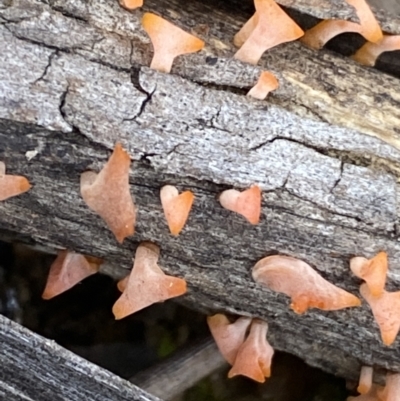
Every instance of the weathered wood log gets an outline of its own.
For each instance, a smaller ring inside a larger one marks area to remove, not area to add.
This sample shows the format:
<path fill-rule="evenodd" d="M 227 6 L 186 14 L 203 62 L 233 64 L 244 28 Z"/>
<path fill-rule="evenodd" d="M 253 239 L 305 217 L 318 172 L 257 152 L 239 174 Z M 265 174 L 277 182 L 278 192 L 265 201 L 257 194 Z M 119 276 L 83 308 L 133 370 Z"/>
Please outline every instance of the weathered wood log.
<path fill-rule="evenodd" d="M 25 401 L 76 401 L 80 400 L 95 401 L 120 401 L 124 400 L 135 401 L 155 401 L 160 400 L 119 377 L 75 355 L 71 352 L 61 347 L 54 342 L 37 335 L 4 317 L 0 315 L 0 395 L 2 400 Z"/>
<path fill-rule="evenodd" d="M 390 256 L 389 289 L 399 288 L 398 180 L 400 173 L 400 84 L 399 80 L 331 53 L 312 51 L 295 42 L 268 51 L 258 66 L 249 66 L 232 59 L 231 37 L 247 17 L 236 10 L 222 10 L 211 4 L 147 1 L 145 10 L 153 9 L 207 40 L 205 52 L 177 59 L 171 76 L 146 69 L 152 56 L 151 44 L 140 26 L 141 9 L 129 14 L 113 0 L 95 2 L 22 0 L 2 3 L 0 31 L 0 159 L 5 161 L 10 173 L 25 174 L 34 185 L 30 192 L 0 204 L 0 224 L 2 236 L 37 243 L 54 250 L 63 247 L 105 258 L 109 262 L 107 273 L 117 278 L 127 274 L 136 245 L 146 239 L 161 246 L 161 264 L 167 273 L 186 278 L 190 291 L 180 301 L 207 313 L 218 311 L 268 319 L 270 343 L 276 348 L 298 355 L 312 365 L 348 378 L 357 378 L 361 363 L 400 372 L 400 350 L 383 346 L 368 306 L 335 312 L 311 311 L 300 317 L 289 310 L 288 299 L 258 286 L 251 280 L 250 269 L 261 257 L 277 252 L 301 258 L 316 268 L 326 279 L 357 295 L 359 282 L 349 272 L 349 258 L 356 255 L 369 257 L 383 248 Z M 116 141 L 120 141 L 134 159 L 130 181 L 139 209 L 137 233 L 119 246 L 100 218 L 89 211 L 79 194 L 79 175 L 88 168 L 98 170 L 107 159 Z M 177 239 L 169 236 L 160 205 L 159 188 L 166 183 L 194 190 L 197 199 L 185 229 Z M 263 189 L 262 222 L 253 228 L 241 218 L 221 208 L 216 198 L 221 190 L 232 187 L 245 188 L 256 182 Z M 266 101 L 254 101 L 244 96 L 264 67 L 274 71 L 280 79 L 280 89 Z"/>

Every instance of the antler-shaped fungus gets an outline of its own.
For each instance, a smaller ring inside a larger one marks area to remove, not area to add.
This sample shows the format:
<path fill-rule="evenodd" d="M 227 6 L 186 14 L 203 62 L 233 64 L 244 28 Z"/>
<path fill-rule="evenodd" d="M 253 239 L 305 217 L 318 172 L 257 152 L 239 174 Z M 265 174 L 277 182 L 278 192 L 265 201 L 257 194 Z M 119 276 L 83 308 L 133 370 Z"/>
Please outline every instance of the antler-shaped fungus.
<path fill-rule="evenodd" d="M 260 188 L 256 184 L 250 188 L 242 192 L 233 189 L 227 190 L 222 192 L 219 198 L 220 204 L 226 209 L 240 214 L 247 219 L 250 223 L 255 225 L 259 223 L 261 210 L 261 192 Z"/>
<path fill-rule="evenodd" d="M 359 306 L 361 302 L 357 297 L 330 283 L 324 279 L 310 266 L 306 263 L 298 259 L 291 257 L 278 255 L 263 258 L 257 262 L 252 271 L 253 280 L 266 286 L 274 291 L 283 293 L 291 297 L 292 302 L 290 306 L 295 312 L 300 314 L 305 312 L 309 308 L 318 308 L 324 310 L 336 310 L 348 307 Z"/>
<path fill-rule="evenodd" d="M 304 34 L 303 30 L 282 10 L 274 0 L 254 0 L 256 11 L 254 15 L 250 18 L 235 36 L 234 40 L 234 44 L 240 48 L 234 56 L 236 59 L 253 64 L 257 64 L 264 52 L 269 49 L 280 44 L 298 39 Z"/>
<path fill-rule="evenodd" d="M 252 318 L 242 317 L 239 318 L 232 324 L 224 314 L 217 314 L 207 318 L 207 322 L 213 337 L 221 354 L 229 364 L 233 365 L 238 351 L 240 347 L 243 343 L 249 326 L 251 322 Z"/>
<path fill-rule="evenodd" d="M 83 255 L 65 250 L 59 251 L 59 252 L 57 257 L 51 265 L 45 289 L 41 297 L 46 300 L 50 299 L 68 290 L 87 277 L 98 272 L 99 267 L 102 262 L 100 259 L 92 258 L 88 259 Z"/>
<path fill-rule="evenodd" d="M 119 283 L 119 288 L 123 289 L 123 293 L 114 305 L 112 310 L 116 319 L 121 319 L 142 309 L 154 303 L 163 301 L 186 293 L 186 280 L 166 275 L 157 264 L 160 250 L 158 246 L 150 242 L 143 242 L 138 247 L 135 256 L 134 265 L 127 281 L 123 280 Z"/>
<path fill-rule="evenodd" d="M 350 268 L 354 275 L 364 280 L 368 286 L 372 295 L 377 296 L 383 292 L 385 285 L 388 266 L 387 253 L 382 251 L 377 254 L 376 256 L 371 259 L 367 259 L 363 257 L 355 257 L 350 260 Z"/>
<path fill-rule="evenodd" d="M 355 8 L 360 24 L 349 21 L 341 20 L 324 20 L 306 32 L 300 40 L 309 47 L 316 49 L 321 49 L 329 40 L 338 35 L 347 32 L 352 32 L 360 34 L 369 41 L 375 43 L 381 40 L 383 36 L 381 29 L 369 6 L 365 0 L 346 0 L 349 4 Z"/>
<path fill-rule="evenodd" d="M 362 284 L 360 288 L 360 293 L 370 306 L 372 310 L 375 319 L 380 329 L 381 337 L 384 344 L 388 346 L 394 342 L 400 329 L 400 291 L 394 292 L 388 292 L 384 290 L 379 296 L 374 296 L 371 292 L 367 284 Z"/>
<path fill-rule="evenodd" d="M 179 235 L 186 222 L 194 200 L 194 194 L 190 191 L 186 191 L 179 194 L 178 189 L 170 185 L 166 185 L 161 189 L 160 194 L 161 201 L 166 219 L 170 230 L 171 234 L 175 236 Z"/>
<path fill-rule="evenodd" d="M 150 13 L 145 13 L 142 20 L 142 24 L 144 29 L 150 37 L 154 50 L 154 55 L 150 67 L 159 71 L 169 73 L 171 70 L 174 58 L 180 55 L 196 52 L 204 48 L 204 42 L 196 37 L 188 33 L 157 15 Z"/>
<path fill-rule="evenodd" d="M 0 162 L 0 202 L 7 199 L 21 194 L 28 191 L 32 187 L 27 178 L 23 177 L 24 176 L 8 175 L 6 173 L 6 167 L 4 162 Z"/>
<path fill-rule="evenodd" d="M 260 76 L 255 86 L 253 86 L 247 94 L 247 95 L 255 98 L 261 100 L 265 99 L 270 92 L 276 90 L 279 86 L 277 78 L 271 73 L 267 71 L 263 71 Z"/>
<path fill-rule="evenodd" d="M 268 342 L 266 338 L 268 327 L 267 323 L 259 319 L 253 319 L 248 337 L 240 347 L 237 353 L 234 364 L 228 374 L 229 378 L 239 375 L 243 375 L 261 383 L 265 382 L 265 377 L 270 377 L 271 371 L 271 363 L 274 350 Z"/>
<path fill-rule="evenodd" d="M 134 228 L 136 217 L 136 210 L 130 193 L 129 182 L 129 176 L 130 158 L 128 154 L 122 147 L 120 143 L 117 143 L 111 156 L 101 171 L 97 174 L 91 171 L 85 172 L 81 175 L 81 194 L 88 207 L 95 212 L 100 215 L 114 234 L 118 242 L 122 243 L 125 237 L 129 236 L 134 234 Z"/>
<path fill-rule="evenodd" d="M 120 5 L 128 10 L 132 10 L 143 6 L 143 0 L 119 0 Z"/>
<path fill-rule="evenodd" d="M 353 59 L 358 62 L 364 65 L 369 66 L 374 66 L 378 58 L 382 53 L 387 52 L 393 51 L 400 50 L 400 35 L 384 35 L 382 39 L 378 43 L 367 42 L 354 54 Z"/>

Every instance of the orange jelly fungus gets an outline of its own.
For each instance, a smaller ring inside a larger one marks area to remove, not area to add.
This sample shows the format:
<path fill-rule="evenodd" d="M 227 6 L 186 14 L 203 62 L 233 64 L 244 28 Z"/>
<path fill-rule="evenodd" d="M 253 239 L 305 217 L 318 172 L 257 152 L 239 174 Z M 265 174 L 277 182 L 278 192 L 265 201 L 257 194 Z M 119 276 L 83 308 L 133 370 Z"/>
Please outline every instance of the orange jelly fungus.
<path fill-rule="evenodd" d="M 142 309 L 154 303 L 164 301 L 168 299 L 182 295 L 187 292 L 186 283 L 184 279 L 166 275 L 157 264 L 160 250 L 158 246 L 149 242 L 143 242 L 138 247 L 135 256 L 134 265 L 128 279 L 120 281 L 119 288 L 124 291 L 114 305 L 112 310 L 116 319 L 121 319 Z"/>
<path fill-rule="evenodd" d="M 161 189 L 160 194 L 161 201 L 164 212 L 171 234 L 175 236 L 179 235 L 187 220 L 195 197 L 191 191 L 186 191 L 179 194 L 179 191 L 174 186 L 166 185 Z"/>
<path fill-rule="evenodd" d="M 120 5 L 126 9 L 129 10 L 133 10 L 135 9 L 143 6 L 143 0 L 119 0 Z"/>
<path fill-rule="evenodd" d="M 117 143 L 111 156 L 101 171 L 97 174 L 91 171 L 85 172 L 81 175 L 81 194 L 88 207 L 99 215 L 106 223 L 115 236 L 121 244 L 126 237 L 134 234 L 134 228 L 136 217 L 136 210 L 130 193 L 129 180 L 130 157 L 126 151 L 122 148 L 121 144 Z"/>
<path fill-rule="evenodd" d="M 330 283 L 323 278 L 310 266 L 306 263 L 293 257 L 278 255 L 266 257 L 257 262 L 252 271 L 253 280 L 277 292 L 283 293 L 291 297 L 291 307 L 293 311 L 300 314 L 305 312 L 309 308 L 318 308 L 324 310 L 338 310 L 344 308 L 358 306 L 361 304 L 360 299 L 340 288 Z"/>
<path fill-rule="evenodd" d="M 243 317 L 238 318 L 235 322 L 231 323 L 225 315 L 221 314 L 217 314 L 206 319 L 211 332 L 220 352 L 224 358 L 229 364 L 233 365 L 238 351 L 245 339 L 246 334 L 251 322 L 251 318 Z"/>
<path fill-rule="evenodd" d="M 50 299 L 68 290 L 87 277 L 96 273 L 97 273 L 102 262 L 100 259 L 90 257 L 87 258 L 83 255 L 65 250 L 59 252 L 57 257 L 51 265 L 45 289 L 41 297 L 46 300 Z"/>
<path fill-rule="evenodd" d="M 241 215 L 247 219 L 251 224 L 255 225 L 259 223 L 261 211 L 261 192 L 260 188 L 256 184 L 250 188 L 242 192 L 233 189 L 227 190 L 222 192 L 219 198 L 220 205 L 226 209 L 237 213 Z"/>
<path fill-rule="evenodd" d="M 320 49 L 331 39 L 340 34 L 347 32 L 352 32 L 361 34 L 367 40 L 375 43 L 380 41 L 383 36 L 381 29 L 369 6 L 365 0 L 346 0 L 349 4 L 355 8 L 360 23 L 342 20 L 324 20 L 306 32 L 301 41 L 308 46 L 315 49 Z"/>
<path fill-rule="evenodd" d="M 359 383 L 357 390 L 360 394 L 366 394 L 370 392 L 372 386 L 373 374 L 373 368 L 369 366 L 362 366 L 360 374 Z"/>
<path fill-rule="evenodd" d="M 264 52 L 273 47 L 283 43 L 295 40 L 302 36 L 304 32 L 279 6 L 274 0 L 254 0 L 256 11 L 254 15 L 250 18 L 235 36 L 234 41 L 235 46 L 240 47 L 234 56 L 236 59 L 253 64 L 257 64 Z"/>
<path fill-rule="evenodd" d="M 367 284 L 362 284 L 360 288 L 360 293 L 370 306 L 372 310 L 375 320 L 379 326 L 382 340 L 385 345 L 390 346 L 395 340 L 400 328 L 400 291 L 394 292 L 388 292 L 384 290 L 379 296 L 374 296 L 371 292 Z"/>
<path fill-rule="evenodd" d="M 145 13 L 142 20 L 142 26 L 149 36 L 153 45 L 154 51 L 154 55 L 151 63 L 150 68 L 163 72 L 169 73 L 171 70 L 174 58 L 180 55 L 196 52 L 204 48 L 204 42 L 196 37 L 188 33 L 157 15 L 150 13 Z"/>
<path fill-rule="evenodd" d="M 368 66 L 374 66 L 378 58 L 382 53 L 387 52 L 393 51 L 400 50 L 400 35 L 384 35 L 380 41 L 376 43 L 368 42 L 364 45 L 354 54 L 353 59 L 361 64 Z"/>
<path fill-rule="evenodd" d="M 253 319 L 250 329 L 250 332 L 247 338 L 240 347 L 237 353 L 234 364 L 228 374 L 228 377 L 231 378 L 238 375 L 242 375 L 261 383 L 265 382 L 265 378 L 271 376 L 271 363 L 274 352 L 266 337 L 268 328 L 268 326 L 266 322 L 259 319 Z"/>
<path fill-rule="evenodd" d="M 260 76 L 255 86 L 251 88 L 247 95 L 248 96 L 261 100 L 265 99 L 270 92 L 275 90 L 279 87 L 279 83 L 276 77 L 272 73 L 267 71 L 263 71 Z"/>
<path fill-rule="evenodd" d="M 386 278 L 388 267 L 388 261 L 386 252 L 381 251 L 376 256 L 371 259 L 367 259 L 362 257 L 355 257 L 350 260 L 350 267 L 354 275 L 364 280 L 368 286 L 372 295 L 376 296 L 381 294 L 383 291 L 385 286 Z"/>
<path fill-rule="evenodd" d="M 6 174 L 6 167 L 4 162 L 0 162 L 0 201 L 2 201 L 12 197 L 17 196 L 23 193 L 28 191 L 31 187 L 31 185 L 27 179 L 23 176 L 9 175 Z"/>

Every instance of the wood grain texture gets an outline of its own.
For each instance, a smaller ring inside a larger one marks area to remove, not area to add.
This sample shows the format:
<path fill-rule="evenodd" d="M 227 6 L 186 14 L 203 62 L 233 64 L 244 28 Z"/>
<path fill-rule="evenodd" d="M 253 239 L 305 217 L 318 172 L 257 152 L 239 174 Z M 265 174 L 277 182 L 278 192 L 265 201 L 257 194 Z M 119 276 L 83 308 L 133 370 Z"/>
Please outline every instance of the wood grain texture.
<path fill-rule="evenodd" d="M 0 375 L 0 396 L 2 400 L 25 401 L 76 401 L 80 400 L 93 401 L 160 401 L 160 399 L 148 394 L 139 388 L 107 371 L 75 355 L 54 342 L 37 335 L 0 315 L 0 362 L 1 366 Z"/>
<path fill-rule="evenodd" d="M 191 5 L 189 14 L 177 2 L 159 3 L 153 9 L 168 16 L 187 30 L 199 33 L 207 26 L 208 34 L 201 36 L 209 44 L 203 53 L 178 58 L 171 76 L 146 69 L 151 59 L 151 44 L 140 27 L 141 12 L 127 13 L 114 0 L 45 2 L 20 0 L 0 9 L 0 159 L 6 162 L 9 173 L 26 175 L 35 187 L 23 196 L 0 203 L 1 235 L 58 249 L 64 247 L 107 259 L 109 275 L 123 277 L 132 266 L 131 259 L 140 240 L 152 240 L 161 246 L 160 264 L 166 273 L 186 278 L 190 290 L 181 302 L 207 313 L 221 311 L 267 319 L 270 325 L 269 340 L 275 348 L 296 354 L 312 365 L 348 378 L 357 378 L 361 364 L 400 371 L 400 349 L 383 347 L 368 306 L 336 312 L 311 311 L 301 317 L 288 310 L 289 300 L 252 282 L 250 271 L 258 259 L 276 252 L 300 258 L 315 267 L 327 280 L 357 295 L 359 281 L 350 274 L 349 259 L 356 255 L 370 257 L 380 250 L 387 250 L 390 262 L 389 289 L 400 288 L 398 213 L 400 142 L 399 80 L 327 52 L 312 52 L 296 42 L 279 47 L 264 56 L 260 66 L 250 66 L 231 59 L 234 49 L 229 43 L 234 31 L 246 18 L 238 13 L 225 13 L 210 6 Z M 88 168 L 100 170 L 118 139 L 134 159 L 129 182 L 139 208 L 136 234 L 120 247 L 99 217 L 90 212 L 79 195 L 79 175 Z M 186 227 L 177 239 L 169 236 L 158 193 L 165 183 L 194 191 L 196 199 Z M 262 222 L 251 228 L 244 219 L 221 208 L 216 197 L 222 190 L 233 187 L 243 189 L 256 182 L 263 189 Z M 262 67 L 277 72 L 282 87 L 266 101 L 251 100 L 243 96 L 256 80 Z"/>

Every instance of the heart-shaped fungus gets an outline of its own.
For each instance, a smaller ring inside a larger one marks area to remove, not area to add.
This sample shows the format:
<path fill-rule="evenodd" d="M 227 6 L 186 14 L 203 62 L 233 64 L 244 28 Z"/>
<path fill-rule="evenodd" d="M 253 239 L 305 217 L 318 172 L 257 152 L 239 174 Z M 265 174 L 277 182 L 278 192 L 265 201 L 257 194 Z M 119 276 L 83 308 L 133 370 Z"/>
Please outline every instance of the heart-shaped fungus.
<path fill-rule="evenodd" d="M 196 52 L 204 48 L 204 42 L 196 37 L 188 33 L 157 15 L 150 13 L 145 13 L 142 20 L 142 26 L 149 36 L 153 45 L 154 51 L 154 55 L 151 63 L 150 68 L 163 72 L 169 73 L 171 70 L 174 58 L 180 55 Z"/>
<path fill-rule="evenodd" d="M 393 51 L 400 50 L 400 35 L 384 35 L 380 41 L 376 43 L 368 42 L 364 45 L 354 54 L 353 59 L 362 64 L 368 66 L 374 66 L 378 58 L 382 53 L 387 52 Z"/>
<path fill-rule="evenodd" d="M 376 256 L 371 259 L 367 259 L 363 257 L 355 257 L 350 260 L 350 267 L 354 275 L 364 280 L 368 286 L 372 295 L 376 296 L 380 295 L 383 291 L 385 286 L 386 278 L 388 267 L 388 261 L 386 252 L 381 251 Z"/>
<path fill-rule="evenodd" d="M 381 29 L 369 6 L 365 0 L 345 0 L 356 9 L 357 15 L 360 21 L 360 24 L 348 21 L 340 20 L 324 20 L 306 32 L 304 36 L 301 38 L 301 42 L 314 49 L 321 49 L 329 40 L 338 35 L 347 32 L 352 32 L 361 34 L 367 40 L 375 43 L 380 41 L 383 36 Z"/>
<path fill-rule="evenodd" d="M 380 296 L 373 296 L 367 284 L 362 284 L 360 288 L 360 293 L 370 306 L 372 310 L 375 320 L 379 326 L 383 343 L 388 346 L 392 344 L 395 340 L 400 328 L 400 291 L 394 292 L 388 292 L 384 290 Z"/>
<path fill-rule="evenodd" d="M 143 0 L 119 0 L 120 5 L 126 9 L 128 10 L 132 10 L 143 6 Z"/>
<path fill-rule="evenodd" d="M 96 273 L 97 273 L 102 262 L 100 259 L 90 257 L 87 258 L 83 255 L 65 250 L 59 251 L 57 258 L 51 265 L 45 289 L 41 297 L 46 300 L 50 299 L 68 290 L 87 277 Z"/>
<path fill-rule="evenodd" d="M 247 317 L 240 317 L 235 322 L 231 323 L 225 315 L 221 314 L 217 314 L 206 319 L 211 332 L 220 352 L 224 358 L 229 364 L 233 365 L 238 351 L 240 347 L 244 342 L 247 331 L 252 319 Z"/>
<path fill-rule="evenodd" d="M 138 247 L 135 256 L 134 265 L 127 281 L 120 282 L 119 288 L 123 289 L 123 293 L 114 305 L 112 310 L 116 319 L 121 319 L 142 309 L 154 303 L 163 301 L 186 293 L 186 280 L 166 275 L 157 264 L 160 250 L 158 246 L 150 242 L 143 242 Z"/>
<path fill-rule="evenodd" d="M 222 192 L 219 198 L 220 205 L 226 209 L 237 213 L 241 215 L 247 219 L 250 223 L 255 225 L 259 223 L 261 211 L 261 192 L 260 188 L 256 184 L 250 188 L 242 192 L 233 189 L 227 190 Z"/>
<path fill-rule="evenodd" d="M 122 147 L 120 143 L 117 143 L 111 156 L 101 171 L 97 174 L 91 171 L 85 172 L 81 175 L 81 194 L 88 207 L 102 217 L 119 242 L 122 243 L 125 237 L 129 236 L 134 234 L 134 228 L 136 217 L 136 210 L 130 193 L 129 178 L 130 158 L 128 154 Z"/>
<path fill-rule="evenodd" d="M 229 379 L 240 374 L 261 383 L 265 382 L 265 377 L 270 377 L 271 371 L 271 363 L 274 350 L 268 342 L 266 338 L 268 327 L 267 323 L 259 319 L 253 319 L 250 329 L 250 332 L 247 338 L 240 347 L 237 353 L 234 364 L 228 374 Z"/>
<path fill-rule="evenodd" d="M 360 394 L 366 394 L 370 392 L 372 386 L 373 374 L 373 367 L 367 366 L 362 366 L 360 374 L 359 383 L 357 390 Z"/>
<path fill-rule="evenodd" d="M 260 76 L 255 86 L 251 88 L 247 95 L 248 96 L 261 100 L 265 99 L 270 92 L 275 90 L 279 87 L 279 83 L 276 77 L 272 73 L 267 71 L 263 71 Z"/>
<path fill-rule="evenodd" d="M 194 194 L 190 191 L 186 191 L 179 194 L 178 189 L 170 185 L 166 185 L 161 189 L 160 194 L 161 201 L 164 212 L 171 234 L 175 236 L 179 235 L 186 222 L 194 200 Z"/>
<path fill-rule="evenodd" d="M 300 314 L 305 312 L 309 308 L 318 308 L 324 310 L 337 310 L 349 307 L 359 306 L 361 302 L 357 297 L 330 283 L 323 278 L 310 266 L 306 263 L 293 257 L 278 255 L 266 257 L 257 262 L 252 271 L 253 280 L 277 292 L 283 293 L 291 297 L 291 307 L 293 311 Z"/>
<path fill-rule="evenodd" d="M 24 176 L 8 175 L 6 173 L 6 167 L 4 162 L 0 162 L 0 202 L 7 199 L 21 194 L 28 191 L 31 187 L 29 181 Z"/>
<path fill-rule="evenodd" d="M 264 52 L 269 49 L 280 44 L 298 39 L 304 34 L 303 30 L 282 10 L 274 0 L 254 0 L 256 11 L 254 15 L 250 18 L 235 36 L 234 41 L 235 46 L 240 47 L 234 56 L 236 59 L 253 64 L 257 64 Z"/>

